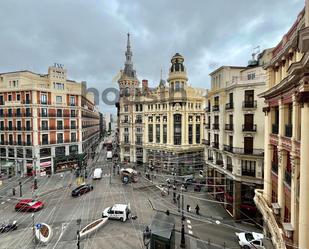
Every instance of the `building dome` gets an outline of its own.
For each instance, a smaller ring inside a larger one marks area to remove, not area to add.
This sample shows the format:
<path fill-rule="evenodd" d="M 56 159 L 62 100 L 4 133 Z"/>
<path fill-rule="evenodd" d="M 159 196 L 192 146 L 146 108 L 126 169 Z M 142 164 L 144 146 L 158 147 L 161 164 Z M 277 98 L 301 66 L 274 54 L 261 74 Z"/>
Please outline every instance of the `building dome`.
<path fill-rule="evenodd" d="M 178 53 L 176 53 L 172 58 L 171 60 L 172 66 L 171 65 L 170 71 L 171 73 L 176 72 L 184 72 L 185 70 L 185 68 L 183 64 L 184 60 L 183 56 Z"/>

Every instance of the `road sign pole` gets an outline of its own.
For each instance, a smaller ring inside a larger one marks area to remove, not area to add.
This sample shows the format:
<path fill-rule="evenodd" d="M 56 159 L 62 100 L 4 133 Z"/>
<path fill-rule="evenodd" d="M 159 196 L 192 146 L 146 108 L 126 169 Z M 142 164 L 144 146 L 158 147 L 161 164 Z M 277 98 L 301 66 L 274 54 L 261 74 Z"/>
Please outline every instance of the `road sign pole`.
<path fill-rule="evenodd" d="M 32 221 L 33 225 L 32 223 L 33 227 L 33 248 L 35 249 L 36 248 L 35 241 L 35 227 L 34 216 L 34 212 L 32 215 Z"/>

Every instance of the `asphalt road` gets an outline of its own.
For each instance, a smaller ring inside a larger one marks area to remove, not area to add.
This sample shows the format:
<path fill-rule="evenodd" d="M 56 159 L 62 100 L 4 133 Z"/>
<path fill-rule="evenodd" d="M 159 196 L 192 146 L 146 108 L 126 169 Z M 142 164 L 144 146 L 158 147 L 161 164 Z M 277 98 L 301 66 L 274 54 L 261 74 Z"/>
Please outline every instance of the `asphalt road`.
<path fill-rule="evenodd" d="M 171 215 L 175 214 L 176 226 L 176 230 L 180 231 L 181 227 L 181 221 L 177 206 L 173 204 L 170 197 L 162 197 L 159 189 L 149 182 L 142 179 L 136 184 L 123 185 L 120 180 L 118 175 L 112 175 L 112 182 L 110 185 L 109 164 L 106 160 L 106 151 L 100 149 L 98 156 L 92 163 L 92 168 L 101 167 L 103 170 L 104 177 L 100 180 L 93 181 L 90 177 L 86 180 L 94 186 L 94 190 L 78 198 L 71 197 L 71 192 L 74 187 L 75 177 L 73 174 L 68 178 L 72 186 L 67 185 L 60 191 L 53 192 L 41 198 L 45 205 L 44 209 L 35 214 L 35 223 L 43 222 L 49 224 L 53 229 L 53 237 L 50 243 L 46 245 L 36 245 L 35 248 L 56 249 L 60 249 L 64 248 L 69 249 L 77 248 L 77 242 L 76 238 L 77 230 L 80 230 L 92 221 L 101 217 L 102 211 L 107 207 L 117 203 L 130 203 L 132 214 L 138 217 L 136 220 L 129 220 L 125 222 L 116 221 L 108 221 L 108 223 L 89 238 L 81 240 L 81 248 L 130 249 L 145 248 L 142 239 L 142 233 L 145 227 L 150 224 L 155 213 L 151 205 L 163 211 L 170 209 Z M 214 220 L 202 218 L 192 214 L 186 214 L 185 229 L 188 238 L 192 238 L 190 241 L 191 248 L 201 249 L 205 248 L 209 249 L 216 248 L 239 248 L 235 234 L 239 229 L 231 224 L 229 220 L 222 219 L 219 225 Z M 0 201 L 0 222 L 6 220 L 17 220 L 19 226 L 17 230 L 9 233 L 0 234 L 0 248 L 17 249 L 26 249 L 34 248 L 32 232 L 32 213 L 14 212 L 14 206 L 17 201 L 9 198 L 2 198 Z M 248 226 L 247 230 L 252 229 Z M 180 244 L 176 241 L 176 245 Z M 214 209 L 219 208 L 214 206 Z"/>

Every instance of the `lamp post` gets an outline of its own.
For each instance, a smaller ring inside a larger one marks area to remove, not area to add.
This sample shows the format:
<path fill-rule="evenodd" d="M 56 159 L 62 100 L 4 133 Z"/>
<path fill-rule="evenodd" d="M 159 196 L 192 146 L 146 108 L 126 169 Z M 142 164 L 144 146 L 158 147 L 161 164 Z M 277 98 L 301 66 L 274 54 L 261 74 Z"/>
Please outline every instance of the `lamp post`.
<path fill-rule="evenodd" d="M 35 222 L 34 213 L 32 213 L 32 219 L 33 233 L 33 248 L 35 249 L 36 248 L 35 239 Z"/>
<path fill-rule="evenodd" d="M 183 192 L 185 188 L 183 184 L 182 184 L 181 188 L 182 202 L 182 225 L 184 220 L 185 220 L 184 213 L 184 196 Z"/>
<path fill-rule="evenodd" d="M 149 244 L 151 240 L 151 228 L 150 230 L 149 226 L 146 226 L 145 230 L 143 232 L 143 242 L 146 248 L 147 249 Z"/>

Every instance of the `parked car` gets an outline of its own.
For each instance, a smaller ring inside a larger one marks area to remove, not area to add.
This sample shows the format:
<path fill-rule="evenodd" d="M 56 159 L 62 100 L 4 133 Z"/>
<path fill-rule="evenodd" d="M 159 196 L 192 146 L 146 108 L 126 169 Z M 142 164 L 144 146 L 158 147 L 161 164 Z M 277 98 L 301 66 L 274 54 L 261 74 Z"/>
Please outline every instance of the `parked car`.
<path fill-rule="evenodd" d="M 15 206 L 15 211 L 31 212 L 35 212 L 40 210 L 43 209 L 44 205 L 43 202 L 39 201 L 37 201 L 30 199 L 26 199 L 19 201 Z"/>
<path fill-rule="evenodd" d="M 237 236 L 239 240 L 239 244 L 242 248 L 247 249 L 265 249 L 264 245 L 263 244 L 263 238 L 264 238 L 263 234 L 252 232 L 243 232 L 241 233 L 236 233 L 236 237 Z"/>
<path fill-rule="evenodd" d="M 0 233 L 9 232 L 17 229 L 17 221 L 15 220 L 16 221 L 4 223 L 0 225 Z"/>
<path fill-rule="evenodd" d="M 89 184 L 84 184 L 78 187 L 73 190 L 71 195 L 73 196 L 71 197 L 78 197 L 93 190 L 93 186 Z"/>
<path fill-rule="evenodd" d="M 115 204 L 111 207 L 109 207 L 105 208 L 102 214 L 102 218 L 107 217 L 110 219 L 118 219 L 123 222 L 127 220 L 128 219 L 131 212 L 130 207 L 130 205 L 122 204 Z"/>

